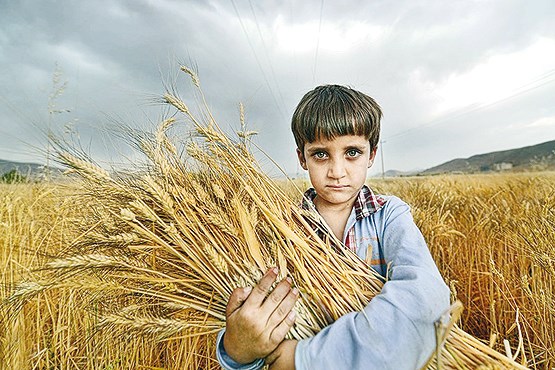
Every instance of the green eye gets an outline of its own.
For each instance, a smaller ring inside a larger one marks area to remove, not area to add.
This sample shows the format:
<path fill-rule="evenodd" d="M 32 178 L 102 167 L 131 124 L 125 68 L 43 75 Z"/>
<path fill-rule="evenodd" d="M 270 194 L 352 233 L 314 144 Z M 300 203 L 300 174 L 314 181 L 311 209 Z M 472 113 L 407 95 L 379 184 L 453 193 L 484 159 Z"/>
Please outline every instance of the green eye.
<path fill-rule="evenodd" d="M 314 154 L 315 157 L 319 159 L 321 159 L 325 158 L 325 153 L 323 152 L 318 152 Z"/>
<path fill-rule="evenodd" d="M 351 157 L 355 157 L 359 155 L 360 153 L 359 151 L 354 149 L 349 149 L 351 150 L 348 150 L 346 154 L 347 154 L 347 156 Z"/>

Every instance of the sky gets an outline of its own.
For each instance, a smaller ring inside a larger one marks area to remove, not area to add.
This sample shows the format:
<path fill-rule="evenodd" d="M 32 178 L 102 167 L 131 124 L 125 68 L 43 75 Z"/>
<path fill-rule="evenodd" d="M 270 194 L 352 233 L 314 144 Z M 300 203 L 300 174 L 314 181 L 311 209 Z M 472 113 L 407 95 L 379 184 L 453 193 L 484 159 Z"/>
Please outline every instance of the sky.
<path fill-rule="evenodd" d="M 186 75 L 178 70 L 181 64 L 197 70 L 206 100 L 219 125 L 230 132 L 239 129 L 239 102 L 244 105 L 247 128 L 258 132 L 252 141 L 290 175 L 301 175 L 290 130 L 290 117 L 303 94 L 320 84 L 344 84 L 374 97 L 384 110 L 380 150 L 370 174 L 380 174 L 382 169 L 406 171 L 429 168 L 449 160 L 555 140 L 555 0 L 474 0 L 426 1 L 422 0 L 376 1 L 348 0 L 222 1 L 179 0 L 18 1 L 0 0 L 0 159 L 45 163 L 46 133 L 51 130 L 68 139 L 75 140 L 95 159 L 108 166 L 123 159 L 133 161 L 134 153 L 113 135 L 115 122 L 149 130 L 168 115 L 168 109 L 158 102 L 167 87 L 176 89 L 189 106 L 197 106 L 199 98 Z M 270 160 L 257 154 L 266 169 L 272 173 Z M 186 123 L 174 130 L 188 131 Z"/>

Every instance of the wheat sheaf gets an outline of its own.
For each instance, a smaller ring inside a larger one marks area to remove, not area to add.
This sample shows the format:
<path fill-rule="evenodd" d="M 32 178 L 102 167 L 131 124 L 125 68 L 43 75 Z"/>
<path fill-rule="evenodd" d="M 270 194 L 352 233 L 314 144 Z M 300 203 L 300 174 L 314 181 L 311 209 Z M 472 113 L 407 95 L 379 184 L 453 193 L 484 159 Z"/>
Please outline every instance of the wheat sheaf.
<path fill-rule="evenodd" d="M 321 221 L 317 214 L 300 209 L 297 202 L 262 170 L 248 147 L 249 139 L 254 133 L 243 128 L 233 139 L 218 127 L 206 103 L 201 106 L 202 113 L 196 116 L 174 92 L 167 91 L 161 99 L 176 110 L 173 117 L 163 121 L 153 134 L 137 135 L 131 139 L 147 160 L 147 167 L 121 172 L 108 172 L 87 159 L 61 147 L 57 157 L 73 173 L 74 181 L 81 181 L 81 190 L 75 197 L 75 206 L 87 211 L 76 225 L 82 232 L 63 255 L 51 260 L 44 267 L 49 273 L 38 285 L 41 289 L 29 290 L 29 283 L 14 293 L 14 299 L 25 299 L 63 281 L 65 285 L 90 293 L 103 307 L 99 328 L 124 335 L 147 335 L 162 341 L 177 337 L 198 337 L 204 340 L 186 342 L 193 346 L 188 351 L 210 357 L 203 348 L 203 341 L 213 341 L 215 334 L 225 326 L 225 310 L 227 301 L 234 288 L 255 284 L 265 271 L 274 265 L 279 268 L 280 278 L 291 277 L 301 294 L 296 306 L 297 322 L 288 335 L 292 338 L 302 339 L 313 335 L 346 313 L 362 310 L 385 283 L 366 263 L 348 251 L 336 252 L 341 243 L 337 239 L 321 240 L 312 227 Z M 453 312 L 449 325 L 437 325 L 437 350 L 426 366 L 430 369 L 526 369 L 511 359 L 493 350 L 452 323 L 457 315 Z M 186 142 L 174 142 L 166 133 L 182 121 L 196 133 Z M 181 67 L 191 77 L 194 87 L 205 102 L 197 75 L 189 68 Z M 219 368 L 213 360 L 206 358 L 202 368 Z"/>

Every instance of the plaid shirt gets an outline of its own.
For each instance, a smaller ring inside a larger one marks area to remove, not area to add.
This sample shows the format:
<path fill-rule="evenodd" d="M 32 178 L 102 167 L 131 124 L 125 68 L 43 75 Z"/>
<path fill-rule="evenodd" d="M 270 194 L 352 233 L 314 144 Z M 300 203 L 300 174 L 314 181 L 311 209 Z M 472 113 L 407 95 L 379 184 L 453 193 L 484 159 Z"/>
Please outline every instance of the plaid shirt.
<path fill-rule="evenodd" d="M 387 200 L 382 196 L 374 194 L 373 192 L 368 186 L 364 185 L 361 189 L 356 198 L 353 206 L 356 222 L 359 222 L 377 212 L 386 204 Z M 359 246 L 357 246 L 355 230 L 355 225 L 353 224 L 348 230 L 343 241 L 344 247 L 357 254 Z M 314 204 L 314 200 L 317 194 L 314 188 L 309 188 L 304 194 L 303 200 L 301 205 L 303 209 L 308 210 L 317 211 Z M 326 225 L 314 225 L 314 227 L 319 236 L 324 240 L 329 240 L 328 236 L 332 233 Z M 371 260 L 371 255 L 370 258 L 366 260 L 372 265 L 385 265 L 385 261 L 381 257 L 377 260 Z M 378 248 L 380 246 L 378 240 Z"/>

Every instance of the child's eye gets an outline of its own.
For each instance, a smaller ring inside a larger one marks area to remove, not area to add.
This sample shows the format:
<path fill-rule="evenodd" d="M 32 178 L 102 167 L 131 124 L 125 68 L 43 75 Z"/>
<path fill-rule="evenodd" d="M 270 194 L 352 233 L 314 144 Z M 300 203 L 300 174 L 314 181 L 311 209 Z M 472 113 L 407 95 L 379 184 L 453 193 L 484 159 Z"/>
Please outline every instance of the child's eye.
<path fill-rule="evenodd" d="M 313 156 L 317 159 L 322 159 L 326 158 L 326 153 L 324 152 L 315 152 Z"/>
<path fill-rule="evenodd" d="M 357 157 L 362 153 L 358 150 L 354 149 L 351 149 L 346 152 L 346 153 L 348 157 Z"/>

